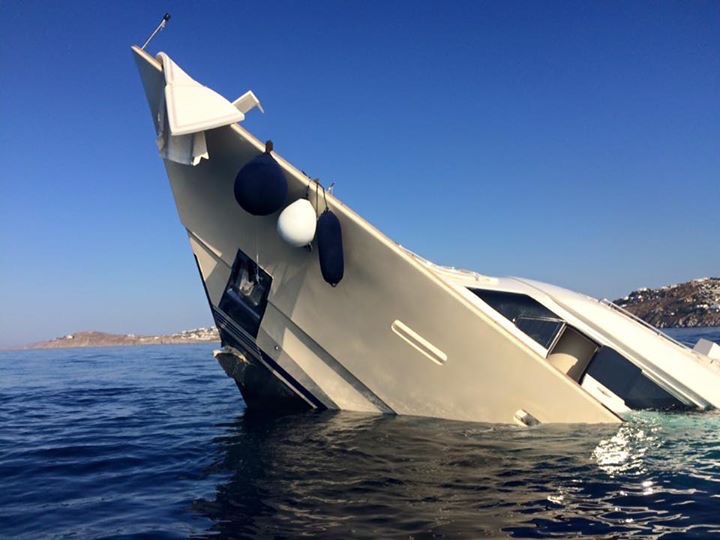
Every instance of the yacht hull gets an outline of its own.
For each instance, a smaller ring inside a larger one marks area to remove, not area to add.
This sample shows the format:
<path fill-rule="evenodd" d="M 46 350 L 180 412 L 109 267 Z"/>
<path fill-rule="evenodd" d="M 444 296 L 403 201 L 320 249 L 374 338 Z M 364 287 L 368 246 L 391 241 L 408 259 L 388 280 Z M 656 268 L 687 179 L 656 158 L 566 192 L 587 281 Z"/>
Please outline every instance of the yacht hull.
<path fill-rule="evenodd" d="M 186 230 L 216 324 L 220 330 L 224 348 L 216 356 L 227 373 L 235 379 L 249 406 L 330 408 L 379 413 L 419 415 L 461 420 L 512 423 L 520 410 L 540 422 L 619 423 L 617 416 L 582 390 L 577 383 L 538 358 L 537 353 L 428 268 L 330 194 L 326 203 L 341 221 L 345 261 L 344 279 L 334 288 L 323 281 L 316 251 L 292 247 L 281 240 L 276 232 L 277 213 L 260 218 L 240 209 L 233 195 L 234 180 L 241 167 L 264 150 L 264 145 L 237 124 L 205 131 L 210 159 L 193 166 L 164 161 L 181 223 Z M 267 280 L 267 291 L 259 310 L 255 305 L 248 311 L 232 299 L 232 283 L 237 280 L 238 267 L 254 264 Z M 160 63 L 137 47 L 133 49 L 153 117 L 158 115 L 165 82 Z M 273 154 L 289 181 L 288 203 L 309 194 L 313 202 L 315 183 L 277 154 Z"/>

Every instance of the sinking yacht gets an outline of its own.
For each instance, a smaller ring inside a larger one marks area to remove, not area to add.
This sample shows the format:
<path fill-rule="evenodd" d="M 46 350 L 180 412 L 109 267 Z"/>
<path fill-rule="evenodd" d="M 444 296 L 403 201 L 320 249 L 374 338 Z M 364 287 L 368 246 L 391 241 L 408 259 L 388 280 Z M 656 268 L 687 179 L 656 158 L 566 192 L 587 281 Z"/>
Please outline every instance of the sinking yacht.
<path fill-rule="evenodd" d="M 322 187 L 238 125 L 260 101 L 251 91 L 232 102 L 194 80 L 166 54 L 150 55 L 141 47 L 132 47 L 156 130 L 156 140 L 223 346 L 215 355 L 227 374 L 235 380 L 248 407 L 334 409 L 528 425 L 559 422 L 620 423 L 623 413 L 637 409 L 703 410 L 720 407 L 720 356 L 715 345 L 703 345 L 705 354 L 683 346 L 614 305 L 547 284 L 520 278 L 495 278 L 433 264 L 394 242 Z"/>

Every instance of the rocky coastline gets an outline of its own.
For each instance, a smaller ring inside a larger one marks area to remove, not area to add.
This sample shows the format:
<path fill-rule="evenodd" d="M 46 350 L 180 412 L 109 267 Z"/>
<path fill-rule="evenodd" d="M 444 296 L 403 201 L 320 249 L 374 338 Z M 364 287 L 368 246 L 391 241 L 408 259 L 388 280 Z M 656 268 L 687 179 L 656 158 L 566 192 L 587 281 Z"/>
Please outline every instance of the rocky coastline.
<path fill-rule="evenodd" d="M 658 328 L 684 328 L 707 327 L 720 327 L 720 277 L 706 277 L 679 284 L 670 285 L 654 289 L 644 288 L 633 291 L 623 298 L 612 301 L 617 305 L 623 308 Z"/>

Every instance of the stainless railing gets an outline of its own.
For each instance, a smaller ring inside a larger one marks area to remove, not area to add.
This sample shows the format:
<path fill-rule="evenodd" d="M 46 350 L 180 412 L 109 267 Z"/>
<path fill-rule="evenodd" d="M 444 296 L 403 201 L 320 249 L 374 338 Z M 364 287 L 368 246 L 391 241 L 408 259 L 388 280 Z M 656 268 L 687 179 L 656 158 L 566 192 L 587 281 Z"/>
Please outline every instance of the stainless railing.
<path fill-rule="evenodd" d="M 601 299 L 600 302 L 641 324 L 645 327 L 651 330 L 656 334 L 684 349 L 688 349 L 687 346 L 676 340 L 631 312 L 606 299 Z"/>

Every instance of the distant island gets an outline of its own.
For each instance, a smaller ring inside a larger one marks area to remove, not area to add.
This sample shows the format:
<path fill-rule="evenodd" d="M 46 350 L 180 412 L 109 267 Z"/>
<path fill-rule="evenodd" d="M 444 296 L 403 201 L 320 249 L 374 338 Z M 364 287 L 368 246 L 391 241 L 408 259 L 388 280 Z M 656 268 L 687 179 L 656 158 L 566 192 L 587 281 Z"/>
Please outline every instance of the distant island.
<path fill-rule="evenodd" d="M 720 327 L 720 278 L 714 277 L 706 277 L 679 284 L 671 285 L 654 289 L 644 288 L 633 291 L 623 298 L 614 300 L 615 304 L 629 311 L 657 328 L 663 328 Z"/>
<path fill-rule="evenodd" d="M 97 347 L 164 344 L 181 344 L 211 342 L 220 341 L 219 334 L 215 327 L 188 330 L 166 335 L 152 336 L 140 336 L 133 334 L 115 334 L 96 331 L 85 331 L 72 333 L 43 342 L 32 344 L 27 348 L 38 349 L 71 348 L 76 347 Z"/>

